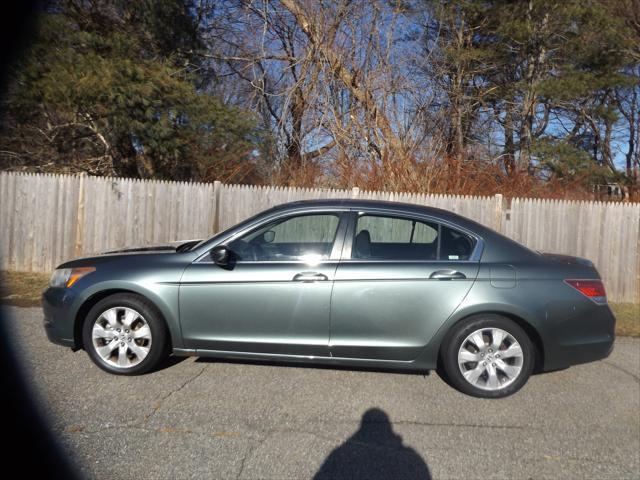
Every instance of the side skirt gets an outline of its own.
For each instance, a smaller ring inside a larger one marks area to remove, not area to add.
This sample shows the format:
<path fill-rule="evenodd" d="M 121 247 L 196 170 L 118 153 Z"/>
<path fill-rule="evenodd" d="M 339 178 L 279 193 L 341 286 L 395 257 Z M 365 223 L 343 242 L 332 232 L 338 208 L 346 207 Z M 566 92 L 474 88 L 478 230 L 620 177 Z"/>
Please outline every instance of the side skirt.
<path fill-rule="evenodd" d="M 213 350 L 174 349 L 173 354 L 179 356 L 196 356 L 206 358 L 211 358 L 273 362 L 298 363 L 335 366 L 349 366 L 362 368 L 385 369 L 401 371 L 424 372 L 433 369 L 433 366 L 424 365 L 415 360 L 411 361 L 384 360 L 336 357 L 289 355 Z"/>

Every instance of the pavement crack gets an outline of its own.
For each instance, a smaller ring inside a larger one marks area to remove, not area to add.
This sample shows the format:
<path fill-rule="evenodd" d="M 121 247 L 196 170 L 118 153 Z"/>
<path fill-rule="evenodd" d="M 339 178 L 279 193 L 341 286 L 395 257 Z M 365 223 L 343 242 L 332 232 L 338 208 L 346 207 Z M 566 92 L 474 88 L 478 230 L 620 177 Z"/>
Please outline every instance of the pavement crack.
<path fill-rule="evenodd" d="M 640 383 L 640 377 L 637 375 L 615 364 L 608 361 L 603 361 L 603 363 L 612 367 L 615 369 L 620 371 L 632 377 L 636 382 Z"/>
<path fill-rule="evenodd" d="M 145 415 L 142 424 L 146 424 L 157 412 L 162 406 L 165 401 L 175 394 L 181 391 L 191 383 L 197 379 L 203 374 L 206 369 L 208 365 L 204 365 L 201 370 L 181 384 L 181 385 L 171 391 L 162 397 L 160 399 L 155 405 L 153 409 L 149 414 Z"/>
<path fill-rule="evenodd" d="M 392 422 L 393 425 L 411 425 L 429 427 L 442 427 L 465 428 L 499 429 L 524 430 L 529 429 L 533 429 L 534 427 L 523 425 L 497 425 L 473 423 L 458 423 L 436 422 L 410 421 L 405 420 L 401 420 Z"/>
<path fill-rule="evenodd" d="M 618 463 L 620 462 L 611 462 L 604 460 L 585 457 L 566 455 L 545 455 L 542 457 L 546 460 L 549 460 L 561 462 L 567 460 L 575 462 L 587 462 L 595 465 L 610 466 L 619 468 L 627 473 L 633 473 L 633 470 L 629 470 L 628 466 Z"/>
<path fill-rule="evenodd" d="M 401 425 L 425 427 L 473 428 L 490 429 L 522 430 L 520 431 L 531 430 L 541 430 L 533 426 L 519 425 L 492 425 L 468 423 L 421 422 L 415 421 L 400 420 L 392 422 L 392 426 Z M 339 443 L 345 441 L 341 437 L 322 435 L 315 431 L 310 431 L 305 428 L 294 428 L 285 429 L 274 429 L 265 431 L 266 438 L 259 443 L 263 443 L 272 434 L 293 433 L 310 435 L 330 443 Z M 350 437 L 349 442 L 353 444 L 364 445 L 374 445 L 378 447 L 392 450 L 396 448 L 374 440 L 356 440 Z M 374 424 L 382 422 L 365 422 L 368 424 Z M 354 425 L 360 423 L 353 421 Z"/>
<path fill-rule="evenodd" d="M 101 434 L 109 430 L 136 430 L 141 431 L 147 433 L 153 433 L 156 431 L 154 429 L 150 429 L 139 425 L 133 424 L 127 424 L 125 425 L 108 425 L 104 426 L 99 429 L 95 430 L 79 429 L 75 429 L 71 431 L 67 431 L 64 433 L 71 434 L 85 434 L 90 435 L 97 434 Z"/>
<path fill-rule="evenodd" d="M 248 456 L 253 452 L 254 448 L 250 447 L 247 447 L 246 451 L 241 460 L 241 462 L 239 470 L 236 479 L 240 479 L 244 470 L 246 461 Z"/>
<path fill-rule="evenodd" d="M 271 435 L 269 432 L 263 439 L 257 441 L 257 443 L 253 446 L 248 446 L 244 455 L 243 455 L 238 473 L 235 480 L 239 480 L 242 476 L 243 472 L 245 468 L 245 465 L 250 456 L 252 456 L 255 451 L 262 446 Z"/>

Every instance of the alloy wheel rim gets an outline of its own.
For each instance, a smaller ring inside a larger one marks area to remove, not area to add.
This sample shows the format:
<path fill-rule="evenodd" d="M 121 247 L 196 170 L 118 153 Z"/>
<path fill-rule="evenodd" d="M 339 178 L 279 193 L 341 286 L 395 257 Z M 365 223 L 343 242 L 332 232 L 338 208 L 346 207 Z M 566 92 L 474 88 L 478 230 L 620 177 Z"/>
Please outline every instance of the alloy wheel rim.
<path fill-rule="evenodd" d="M 92 339 L 93 347 L 102 362 L 112 367 L 123 369 L 131 368 L 142 362 L 147 356 L 150 350 L 152 342 L 152 334 L 148 323 L 140 313 L 133 309 L 126 307 L 113 307 L 103 312 L 95 321 L 92 330 Z"/>
<path fill-rule="evenodd" d="M 480 389 L 493 391 L 502 389 L 513 383 L 519 376 L 522 370 L 524 359 L 522 348 L 513 335 L 506 331 L 498 328 L 483 328 L 473 332 L 465 338 L 459 349 L 457 358 L 460 371 L 467 382 Z"/>

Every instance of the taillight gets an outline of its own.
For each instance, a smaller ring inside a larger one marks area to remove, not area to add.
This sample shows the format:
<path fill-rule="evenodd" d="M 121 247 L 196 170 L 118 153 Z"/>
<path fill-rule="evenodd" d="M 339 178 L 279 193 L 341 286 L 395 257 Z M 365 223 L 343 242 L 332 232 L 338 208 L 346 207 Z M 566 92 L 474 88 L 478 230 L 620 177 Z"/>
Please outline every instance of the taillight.
<path fill-rule="evenodd" d="M 564 282 L 574 288 L 587 297 L 599 304 L 604 304 L 607 302 L 605 289 L 602 280 L 591 280 L 587 279 L 583 280 L 577 279 L 566 279 Z"/>

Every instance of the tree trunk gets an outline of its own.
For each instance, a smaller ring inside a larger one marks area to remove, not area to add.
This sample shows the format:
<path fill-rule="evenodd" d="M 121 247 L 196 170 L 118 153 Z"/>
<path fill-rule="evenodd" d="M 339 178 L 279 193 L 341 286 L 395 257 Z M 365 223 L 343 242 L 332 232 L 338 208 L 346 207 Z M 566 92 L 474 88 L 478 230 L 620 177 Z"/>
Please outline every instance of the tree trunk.
<path fill-rule="evenodd" d="M 350 72 L 348 67 L 343 62 L 339 52 L 334 49 L 334 45 L 325 43 L 322 36 L 316 29 L 317 24 L 308 16 L 299 3 L 294 0 L 281 0 L 282 5 L 293 15 L 302 31 L 326 61 L 332 75 L 341 81 L 344 85 L 367 112 L 381 134 L 390 150 L 395 154 L 404 154 L 403 143 L 394 131 L 384 112 L 379 107 L 371 91 L 361 84 L 357 78 Z"/>
<path fill-rule="evenodd" d="M 507 175 L 511 177 L 516 173 L 516 163 L 515 159 L 516 149 L 514 138 L 513 108 L 511 105 L 507 105 L 505 110 L 504 131 L 505 142 L 503 156 L 503 162 Z"/>
<path fill-rule="evenodd" d="M 303 166 L 302 152 L 302 148 L 301 144 L 303 135 L 302 130 L 302 125 L 305 108 L 305 102 L 300 89 L 296 89 L 292 96 L 292 101 L 289 109 L 291 117 L 292 125 L 291 135 L 288 143 L 286 147 L 287 156 L 287 160 L 289 164 L 289 168 L 298 169 Z"/>
<path fill-rule="evenodd" d="M 640 160 L 638 157 L 638 147 L 636 143 L 639 128 L 637 114 L 639 106 L 638 103 L 638 87 L 634 86 L 631 99 L 628 118 L 629 128 L 629 132 L 628 149 L 626 155 L 626 174 L 627 176 L 635 186 L 638 182 L 638 164 Z"/>

